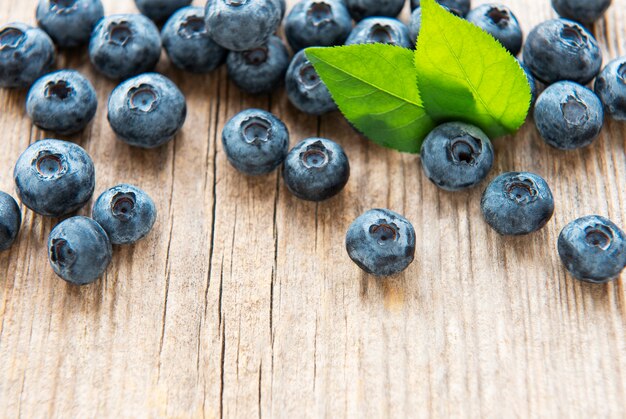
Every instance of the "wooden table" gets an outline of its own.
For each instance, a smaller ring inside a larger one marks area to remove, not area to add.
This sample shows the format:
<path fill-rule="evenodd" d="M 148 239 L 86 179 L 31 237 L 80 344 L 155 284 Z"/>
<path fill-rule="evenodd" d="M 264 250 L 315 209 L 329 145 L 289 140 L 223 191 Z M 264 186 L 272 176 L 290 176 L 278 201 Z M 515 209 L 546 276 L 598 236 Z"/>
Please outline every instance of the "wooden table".
<path fill-rule="evenodd" d="M 84 53 L 58 56 L 57 66 L 81 69 L 94 83 L 99 95 L 99 112 L 85 133 L 69 138 L 87 149 L 96 163 L 98 192 L 123 181 L 139 185 L 154 197 L 160 214 L 152 235 L 135 246 L 115 248 L 113 262 L 102 280 L 79 289 L 55 277 L 46 258 L 46 236 L 59 219 L 46 219 L 24 209 L 24 222 L 17 245 L 0 256 L 0 417 L 319 417 L 623 417 L 626 413 L 626 292 L 623 279 L 608 285 L 593 286 L 574 281 L 562 268 L 555 247 L 560 228 L 576 217 L 596 212 L 626 226 L 626 124 L 608 123 L 600 139 L 591 148 L 566 153 L 553 150 L 542 142 L 530 122 L 517 136 L 495 140 L 497 163 L 491 177 L 505 170 L 531 170 L 548 178 L 558 207 L 554 218 L 542 232 L 523 238 L 500 238 L 481 219 L 479 204 L 482 187 L 456 194 L 439 191 L 423 176 L 418 157 L 383 149 L 356 135 L 337 113 L 319 118 L 298 113 L 288 102 L 282 89 L 270 97 L 248 97 L 227 81 L 225 68 L 206 76 L 194 76 L 174 70 L 164 56 L 158 68 L 174 80 L 187 95 L 189 115 L 181 135 L 166 147 L 151 151 L 133 149 L 116 140 L 106 120 L 106 99 L 115 84 L 94 73 Z M 333 200 L 317 204 L 300 201 L 289 194 L 277 173 L 259 178 L 244 177 L 227 164 L 220 140 L 222 125 L 236 113 L 249 106 L 269 109 L 287 122 L 293 143 L 309 136 L 326 136 L 342 143 L 352 162 L 352 176 L 346 190 Z M 344 248 L 344 232 L 355 217 L 371 207 L 387 207 L 406 215 L 417 226 L 417 260 L 403 276 L 380 281 L 361 272 L 349 259 Z M 29 143 L 49 135 L 32 126 L 24 110 L 25 92 L 1 91 L 0 189 L 13 193 L 12 169 L 17 158 Z M 607 58 L 626 54 L 626 0 L 615 0 L 606 18 L 593 28 Z M 554 15 L 547 0 L 510 0 L 526 31 Z M 34 21 L 34 1 L 0 0 L 0 21 Z M 106 13 L 135 11 L 131 1 L 107 0 Z"/>

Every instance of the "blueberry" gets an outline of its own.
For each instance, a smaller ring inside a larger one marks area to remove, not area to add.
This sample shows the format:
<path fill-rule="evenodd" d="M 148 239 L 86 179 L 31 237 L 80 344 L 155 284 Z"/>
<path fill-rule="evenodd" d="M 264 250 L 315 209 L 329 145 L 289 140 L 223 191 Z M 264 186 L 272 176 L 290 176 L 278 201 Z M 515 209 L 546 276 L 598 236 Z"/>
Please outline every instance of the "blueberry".
<path fill-rule="evenodd" d="M 289 149 L 289 134 L 287 128 L 283 122 L 272 114 L 266 111 L 258 109 L 248 109 L 237 114 L 225 125 L 222 135 L 224 150 L 229 161 L 237 170 L 249 175 L 260 175 L 269 173 L 275 169 L 284 161 Z"/>
<path fill-rule="evenodd" d="M 558 241 L 558 251 L 562 262 L 570 273 L 577 279 L 593 283 L 606 283 L 616 278 L 626 266 L 626 237 L 623 231 L 611 221 L 601 216 L 593 215 L 580 218 L 570 223 L 561 231 Z"/>
<path fill-rule="evenodd" d="M 280 10 L 281 16 L 281 20 L 285 15 L 287 6 L 286 4 L 286 0 L 276 0 L 277 3 Z"/>
<path fill-rule="evenodd" d="M 484 4 L 472 10 L 467 15 L 467 20 L 474 24 L 493 36 L 497 40 L 513 55 L 517 55 L 521 50 L 523 39 L 523 32 L 516 17 L 507 6 L 496 4 Z"/>
<path fill-rule="evenodd" d="M 19 22 L 0 26 L 0 87 L 11 88 L 27 88 L 53 65 L 55 58 L 55 50 L 53 42 L 44 31 Z"/>
<path fill-rule="evenodd" d="M 224 60 L 228 52 L 212 40 L 209 35 L 205 25 L 203 8 L 190 6 L 178 10 L 164 25 L 161 36 L 163 45 L 171 61 L 177 68 L 194 73 L 205 73 L 215 70 Z"/>
<path fill-rule="evenodd" d="M 89 55 L 92 63 L 96 69 L 110 79 L 125 79 L 152 70 L 158 62 L 161 54 L 161 40 L 159 30 L 152 21 L 142 14 L 119 14 L 105 17 L 99 21 L 92 34 L 89 46 Z"/>
<path fill-rule="evenodd" d="M 438 3 L 443 6 L 451 12 L 456 15 L 462 17 L 466 16 L 470 10 L 471 6 L 471 0 L 437 0 Z M 411 9 L 414 10 L 420 7 L 420 0 L 411 0 Z"/>
<path fill-rule="evenodd" d="M 156 220 L 157 211 L 154 202 L 147 193 L 133 185 L 125 184 L 120 184 L 102 193 L 96 201 L 92 210 L 92 217 L 106 232 L 112 244 L 132 244 L 145 237 L 151 230 Z"/>
<path fill-rule="evenodd" d="M 124 81 L 113 90 L 108 100 L 108 119 L 113 130 L 121 140 L 130 145 L 145 148 L 153 148 L 158 147 L 170 141 L 180 130 L 186 118 L 186 102 L 182 93 L 174 83 L 164 76 L 156 73 L 146 73 Z"/>
<path fill-rule="evenodd" d="M 64 280 L 75 285 L 84 285 L 92 283 L 103 275 L 111 261 L 112 255 L 112 247 L 105 231 L 96 221 L 82 216 L 76 216 L 67 219 L 58 224 L 50 233 L 48 241 L 48 255 L 49 261 L 55 273 Z"/>
<path fill-rule="evenodd" d="M 367 18 L 358 23 L 354 28 L 346 41 L 346 45 L 374 43 L 380 43 L 394 45 L 409 48 L 413 46 L 414 39 L 410 37 L 408 28 L 405 24 L 394 18 L 383 18 L 374 17 Z"/>
<path fill-rule="evenodd" d="M 524 71 L 531 89 L 531 107 L 536 101 L 539 93 L 539 89 L 536 81 L 535 78 L 532 73 L 524 63 L 518 60 L 518 62 Z"/>
<path fill-rule="evenodd" d="M 343 44 L 352 30 L 352 19 L 344 3 L 340 0 L 300 0 L 292 9 L 285 22 L 285 33 L 292 50 L 297 51 L 312 46 L 331 46 Z"/>
<path fill-rule="evenodd" d="M 372 209 L 359 216 L 349 227 L 346 237 L 346 249 L 351 259 L 362 269 L 366 272 L 378 276 L 390 276 L 404 271 L 414 260 L 416 241 L 414 228 L 408 220 L 399 214 L 387 209 Z"/>
<path fill-rule="evenodd" d="M 552 5 L 559 15 L 562 17 L 580 22 L 586 24 L 591 24 L 601 17 L 611 5 L 612 0 L 552 0 Z"/>
<path fill-rule="evenodd" d="M 554 212 L 554 202 L 552 193 L 547 183 L 538 175 L 526 172 L 508 172 L 502 174 L 492 181 L 482 195 L 481 206 L 484 219 L 495 231 L 502 235 L 525 235 L 539 230 L 544 227 L 551 218 Z"/>
<path fill-rule="evenodd" d="M 32 85 L 27 97 L 26 106 L 27 113 L 36 125 L 42 129 L 55 132 L 62 135 L 69 135 L 83 130 L 95 115 L 97 107 L 97 99 L 95 90 L 89 80 L 75 70 L 62 70 L 44 75 Z"/>
<path fill-rule="evenodd" d="M 281 39 L 276 36 L 271 36 L 265 45 L 241 52 L 228 52 L 227 63 L 228 75 L 233 82 L 242 90 L 247 93 L 254 94 L 268 94 L 273 92 L 280 84 L 284 80 L 285 74 L 290 62 L 289 52 Z"/>
<path fill-rule="evenodd" d="M 83 45 L 88 43 L 93 29 L 98 21 L 104 16 L 104 9 L 100 0 L 39 0 L 36 12 L 36 18 L 39 26 L 48 33 L 48 34 L 59 47 L 65 48 L 69 48 Z"/>
<path fill-rule="evenodd" d="M 603 70 L 596 79 L 595 86 L 595 91 L 601 100 L 604 106 L 605 112 L 614 119 L 620 121 L 626 121 L 626 55 L 610 62 Z"/>
<path fill-rule="evenodd" d="M 475 126 L 458 122 L 449 122 L 441 125 L 434 129 L 426 138 L 422 144 L 420 155 L 423 170 L 427 177 L 437 186 L 447 191 L 456 191 L 472 187 L 484 180 L 492 168 L 494 159 L 494 154 L 491 142 L 484 132 Z"/>
<path fill-rule="evenodd" d="M 205 21 L 211 37 L 220 45 L 229 50 L 236 51 L 246 51 L 264 45 L 272 34 L 274 34 L 280 23 L 281 19 L 282 7 L 278 1 L 274 0 L 208 0 L 206 7 Z"/>
<path fill-rule="evenodd" d="M 163 23 L 179 9 L 188 6 L 192 3 L 192 0 L 135 0 L 135 3 L 140 12 L 152 20 L 157 23 Z"/>
<path fill-rule="evenodd" d="M 602 53 L 597 42 L 591 33 L 579 24 L 575 22 L 563 19 L 553 19 L 544 22 L 535 27 L 528 36 L 523 54 L 525 65 L 529 68 L 536 78 L 545 83 L 550 84 L 562 80 L 570 80 L 584 85 L 590 82 L 599 72 L 602 64 Z"/>
<path fill-rule="evenodd" d="M 418 38 L 421 26 L 421 9 L 419 7 L 412 11 L 409 21 L 408 26 L 409 36 L 414 44 Z"/>
<path fill-rule="evenodd" d="M 290 101 L 294 106 L 303 112 L 310 114 L 319 115 L 334 111 L 337 107 L 330 93 L 312 65 L 305 56 L 304 49 L 294 56 L 288 69 L 285 78 L 287 94 Z"/>
<path fill-rule="evenodd" d="M 343 0 L 346 4 L 352 17 L 357 21 L 359 21 L 365 18 L 375 16 L 382 16 L 395 17 L 399 15 L 405 3 L 405 0 Z"/>
<path fill-rule="evenodd" d="M 534 118 L 537 128 L 543 139 L 551 146 L 563 150 L 571 150 L 587 146 L 593 142 L 601 132 L 604 115 L 600 99 L 590 90 L 585 87 L 572 82 L 565 81 L 556 83 L 548 87 L 539 97 L 535 105 Z"/>
<path fill-rule="evenodd" d="M 0 251 L 6 250 L 11 247 L 16 239 L 20 229 L 22 219 L 19 207 L 16 201 L 9 195 L 1 191 L 0 192 Z"/>
<path fill-rule="evenodd" d="M 52 217 L 61 217 L 72 213 L 84 206 L 92 197 L 95 185 L 95 172 L 93 161 L 84 149 L 77 145 L 69 142 L 52 139 L 44 139 L 31 144 L 21 155 L 18 159 L 14 169 L 14 177 L 17 194 L 24 205 L 39 214 Z"/>
<path fill-rule="evenodd" d="M 283 174 L 284 180 L 289 190 L 298 198 L 310 201 L 320 201 L 328 199 L 338 194 L 348 182 L 350 171 L 349 161 L 342 147 L 331 140 L 320 138 L 308 138 L 298 144 L 290 151 L 285 160 Z"/>

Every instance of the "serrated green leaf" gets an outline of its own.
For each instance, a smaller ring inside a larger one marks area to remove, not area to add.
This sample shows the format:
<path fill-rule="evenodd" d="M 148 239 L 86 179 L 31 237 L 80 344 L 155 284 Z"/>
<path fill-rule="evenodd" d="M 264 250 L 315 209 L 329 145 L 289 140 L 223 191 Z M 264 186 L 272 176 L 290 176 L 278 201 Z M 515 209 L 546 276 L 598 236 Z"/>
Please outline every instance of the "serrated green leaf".
<path fill-rule="evenodd" d="M 412 51 L 400 47 L 380 44 L 363 44 L 329 48 L 307 48 L 306 55 L 328 88 L 342 113 L 355 127 L 371 140 L 381 145 L 401 151 L 415 153 L 419 152 L 422 141 L 435 125 L 424 109 L 417 86 Z"/>
<path fill-rule="evenodd" d="M 524 73 L 516 59 L 494 38 L 476 26 L 448 12 L 433 0 L 422 0 L 422 21 L 415 54 L 415 64 L 419 89 L 426 109 L 431 117 L 437 121 L 456 120 L 465 121 L 479 126 L 492 138 L 515 132 L 524 123 L 530 106 L 531 96 L 530 86 Z"/>

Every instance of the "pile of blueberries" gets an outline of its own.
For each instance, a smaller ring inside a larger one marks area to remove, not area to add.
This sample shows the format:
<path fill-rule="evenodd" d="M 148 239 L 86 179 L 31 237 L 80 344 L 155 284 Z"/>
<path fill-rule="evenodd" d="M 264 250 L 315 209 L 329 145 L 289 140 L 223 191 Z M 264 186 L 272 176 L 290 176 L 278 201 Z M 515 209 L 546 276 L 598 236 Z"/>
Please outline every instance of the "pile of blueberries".
<path fill-rule="evenodd" d="M 320 115 L 337 110 L 335 101 L 302 50 L 308 47 L 381 42 L 413 49 L 419 34 L 421 19 L 420 0 L 411 0 L 412 14 L 408 25 L 397 19 L 406 0 L 299 0 L 284 20 L 284 33 L 294 57 L 277 33 L 286 12 L 285 0 L 208 0 L 205 8 L 188 6 L 192 0 L 134 0 L 141 13 L 105 16 L 101 0 L 40 0 L 35 13 L 40 29 L 16 22 L 0 27 L 0 87 L 30 88 L 26 102 L 27 113 L 39 128 L 65 135 L 82 131 L 95 115 L 98 101 L 92 84 L 73 69 L 45 74 L 55 61 L 55 49 L 89 45 L 89 58 L 95 69 L 107 78 L 122 81 L 108 96 L 108 121 L 120 140 L 134 147 L 151 148 L 162 146 L 174 138 L 186 119 L 186 100 L 172 80 L 153 72 L 164 46 L 172 65 L 191 73 L 209 73 L 225 62 L 230 80 L 243 91 L 255 95 L 273 93 L 283 81 L 290 102 L 303 113 Z M 605 113 L 617 120 L 626 120 L 626 56 L 611 62 L 601 71 L 602 55 L 594 36 L 584 27 L 602 17 L 612 0 L 551 0 L 561 18 L 543 22 L 528 35 L 520 64 L 526 73 L 533 93 L 534 118 L 538 131 L 549 145 L 568 151 L 591 144 L 601 131 Z M 289 191 L 302 200 L 323 201 L 341 192 L 351 175 L 348 158 L 340 145 L 326 138 L 307 138 L 289 150 L 289 133 L 283 121 L 265 110 L 247 109 L 234 116 L 222 130 L 223 149 L 230 163 L 241 173 L 257 176 L 270 173 L 282 165 L 283 179 Z M 111 244 L 132 244 L 149 233 L 157 217 L 153 201 L 140 188 L 125 184 L 106 190 L 95 203 L 91 217 L 68 217 L 51 231 L 47 252 L 54 271 L 66 281 L 78 284 L 91 283 L 103 274 L 111 259 Z M 18 159 L 14 172 L 17 193 L 23 205 L 44 216 L 64 217 L 85 205 L 93 197 L 95 172 L 92 160 L 82 148 L 66 141 L 47 139 L 33 143 Z M 424 173 L 437 186 L 450 192 L 477 186 L 490 173 L 495 158 L 491 141 L 479 128 L 460 122 L 448 122 L 434 129 L 422 143 L 421 158 Z M 554 199 L 546 181 L 534 173 L 509 171 L 495 178 L 482 195 L 481 206 L 485 221 L 501 235 L 525 235 L 542 229 L 554 214 Z M 366 272 L 383 277 L 405 270 L 414 260 L 416 239 L 413 225 L 401 215 L 386 209 L 372 209 L 354 220 L 347 233 L 346 246 L 350 258 Z M 557 247 L 564 265 L 577 279 L 600 283 L 616 278 L 626 265 L 626 238 L 622 229 L 600 215 L 576 219 L 562 230 Z M 471 9 L 469 0 L 438 0 L 443 7 L 487 31 L 515 56 L 522 50 L 524 37 L 516 17 L 506 5 L 490 4 Z M 11 196 L 0 192 L 0 250 L 8 248 L 15 240 L 22 222 L 19 207 Z M 583 86 L 595 79 L 595 92 Z M 539 81 L 548 86 L 539 96 Z"/>

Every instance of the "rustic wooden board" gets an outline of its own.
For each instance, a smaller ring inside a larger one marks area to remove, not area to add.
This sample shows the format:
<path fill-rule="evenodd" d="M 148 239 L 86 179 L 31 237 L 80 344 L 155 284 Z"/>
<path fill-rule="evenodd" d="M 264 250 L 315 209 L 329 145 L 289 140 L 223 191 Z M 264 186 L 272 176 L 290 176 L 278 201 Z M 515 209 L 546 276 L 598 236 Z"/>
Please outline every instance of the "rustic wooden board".
<path fill-rule="evenodd" d="M 116 247 L 112 264 L 103 280 L 79 289 L 56 279 L 46 259 L 45 240 L 57 220 L 45 219 L 26 210 L 19 243 L 0 257 L 0 416 L 9 417 L 342 417 L 623 417 L 626 413 L 626 292 L 623 280 L 597 287 L 573 281 L 562 269 L 554 246 L 561 226 L 576 217 L 596 212 L 626 226 L 626 124 L 608 123 L 599 141 L 587 150 L 564 153 L 546 147 L 530 123 L 515 137 L 496 140 L 497 164 L 492 176 L 504 170 L 531 170 L 548 178 L 558 203 L 555 217 L 544 230 L 527 238 L 500 238 L 483 223 L 479 208 L 480 189 L 454 194 L 438 191 L 422 174 L 417 157 L 382 149 L 357 136 L 337 114 L 316 118 L 297 113 L 280 90 L 270 97 L 248 97 L 227 81 L 224 68 L 209 76 L 192 76 L 175 70 L 163 58 L 158 69 L 172 78 L 187 95 L 189 116 L 181 135 L 170 145 L 154 151 L 133 150 L 116 140 L 106 120 L 105 101 L 114 84 L 95 74 L 84 53 L 59 57 L 58 66 L 78 68 L 94 82 L 101 100 L 96 120 L 83 134 L 70 138 L 87 149 L 97 165 L 97 192 L 120 182 L 133 182 L 148 191 L 158 204 L 159 218 L 154 232 L 136 247 Z M 277 174 L 253 179 L 238 174 L 226 161 L 220 141 L 221 128 L 236 112 L 251 106 L 270 109 L 287 122 L 293 143 L 310 135 L 328 136 L 343 144 L 352 162 L 352 176 L 346 191 L 332 201 L 316 204 L 299 201 L 288 193 Z M 344 232 L 355 216 L 372 207 L 387 207 L 404 214 L 417 226 L 417 260 L 403 276 L 383 281 L 365 275 L 349 260 L 344 249 Z M 12 169 L 18 156 L 28 144 L 47 135 L 32 126 L 24 110 L 25 92 L 0 91 L 2 146 L 0 157 L 0 189 L 13 192 Z M 615 0 L 606 19 L 594 28 L 607 58 L 626 54 L 626 0 Z M 509 0 L 526 30 L 554 15 L 547 0 Z M 34 23 L 34 1 L 0 0 L 0 21 L 21 20 Z M 132 1 L 107 0 L 106 13 L 134 11 Z"/>

